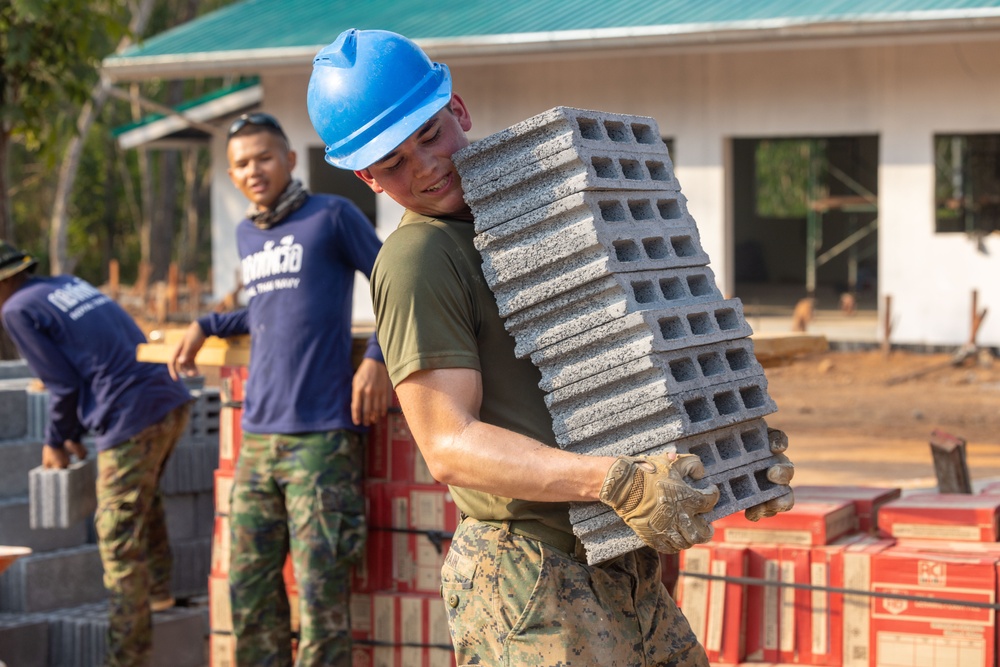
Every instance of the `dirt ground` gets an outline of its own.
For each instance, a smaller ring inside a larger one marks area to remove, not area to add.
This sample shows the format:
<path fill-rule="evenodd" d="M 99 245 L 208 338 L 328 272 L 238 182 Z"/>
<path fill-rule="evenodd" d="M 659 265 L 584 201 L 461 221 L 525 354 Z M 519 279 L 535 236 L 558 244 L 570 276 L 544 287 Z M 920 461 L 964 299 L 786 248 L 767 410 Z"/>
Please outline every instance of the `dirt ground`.
<path fill-rule="evenodd" d="M 973 483 L 1000 477 L 1000 360 L 986 354 L 957 366 L 951 364 L 952 355 L 908 353 L 894 350 L 887 358 L 879 351 L 833 352 L 802 357 L 787 363 L 765 368 L 770 394 L 780 410 L 767 418 L 768 425 L 786 431 L 789 441 L 788 456 L 796 465 L 794 484 L 888 485 L 910 488 L 937 486 L 928 440 L 936 428 L 968 441 L 967 459 Z"/>

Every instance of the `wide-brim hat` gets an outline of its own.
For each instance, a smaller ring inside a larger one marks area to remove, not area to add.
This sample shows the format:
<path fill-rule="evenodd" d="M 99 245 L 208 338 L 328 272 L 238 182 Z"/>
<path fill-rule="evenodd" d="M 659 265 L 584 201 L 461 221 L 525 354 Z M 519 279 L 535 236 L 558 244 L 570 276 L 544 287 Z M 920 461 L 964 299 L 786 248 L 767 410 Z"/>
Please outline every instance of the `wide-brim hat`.
<path fill-rule="evenodd" d="M 32 269 L 37 265 L 37 260 L 0 239 L 0 281 L 4 280 L 21 272 Z"/>

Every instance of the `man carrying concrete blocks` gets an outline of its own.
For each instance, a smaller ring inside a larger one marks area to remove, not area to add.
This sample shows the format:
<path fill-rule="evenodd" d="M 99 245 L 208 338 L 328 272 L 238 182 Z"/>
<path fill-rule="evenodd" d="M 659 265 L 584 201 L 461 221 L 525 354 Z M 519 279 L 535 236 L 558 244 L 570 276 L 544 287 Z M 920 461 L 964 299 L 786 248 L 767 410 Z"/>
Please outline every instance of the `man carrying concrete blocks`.
<path fill-rule="evenodd" d="M 108 665 L 146 665 L 152 652 L 151 610 L 173 606 L 170 585 L 172 563 L 162 501 L 158 486 L 164 466 L 187 424 L 191 398 L 183 383 L 173 380 L 164 366 L 136 361 L 136 346 L 146 342 L 143 333 L 123 309 L 84 280 L 68 275 L 45 278 L 33 275 L 37 260 L 0 240 L 0 314 L 3 325 L 25 360 L 50 391 L 50 413 L 42 455 L 43 469 L 67 469 L 73 456 L 84 462 L 88 453 L 81 441 L 86 433 L 93 432 L 97 448 L 97 510 L 95 519 L 105 584 L 109 594 Z M 63 487 L 59 502 L 75 503 Z M 56 498 L 37 498 L 51 503 Z"/>
<path fill-rule="evenodd" d="M 506 665 L 615 664 L 708 665 L 705 653 L 661 583 L 657 551 L 674 552 L 708 540 L 713 532 L 704 518 L 719 498 L 715 486 L 698 489 L 688 482 L 704 475 L 698 456 L 667 453 L 654 456 L 587 455 L 559 449 L 540 383 L 540 372 L 528 359 L 519 359 L 482 270 L 482 259 L 474 246 L 475 222 L 451 155 L 470 144 L 465 134 L 473 124 L 463 99 L 452 91 L 448 67 L 430 61 L 412 41 L 392 32 L 348 30 L 316 56 L 307 98 L 311 121 L 326 145 L 326 160 L 337 167 L 352 170 L 377 193 L 384 193 L 407 209 L 399 228 L 386 240 L 371 276 L 378 335 L 407 422 L 434 477 L 448 485 L 466 519 L 458 526 L 441 575 L 457 663 Z M 569 502 L 597 502 L 610 506 L 641 538 L 645 546 L 592 566 L 570 524 Z M 761 514 L 784 508 L 771 500 Z"/>

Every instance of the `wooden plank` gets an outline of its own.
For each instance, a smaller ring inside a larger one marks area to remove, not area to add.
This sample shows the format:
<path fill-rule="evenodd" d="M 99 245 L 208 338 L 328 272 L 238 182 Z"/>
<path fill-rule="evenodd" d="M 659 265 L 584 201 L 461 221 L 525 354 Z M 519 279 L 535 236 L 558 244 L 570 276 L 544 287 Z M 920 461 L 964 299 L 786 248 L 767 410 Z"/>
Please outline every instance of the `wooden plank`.
<path fill-rule="evenodd" d="M 934 430 L 931 435 L 930 444 L 935 472 L 938 482 L 938 492 L 943 493 L 972 494 L 972 487 L 966 457 L 966 440 L 939 430 Z"/>
<path fill-rule="evenodd" d="M 764 365 L 781 360 L 805 354 L 823 353 L 829 350 L 827 338 L 821 334 L 797 333 L 781 333 L 765 334 L 761 333 L 751 336 L 754 346 L 754 353 L 759 362 Z"/>

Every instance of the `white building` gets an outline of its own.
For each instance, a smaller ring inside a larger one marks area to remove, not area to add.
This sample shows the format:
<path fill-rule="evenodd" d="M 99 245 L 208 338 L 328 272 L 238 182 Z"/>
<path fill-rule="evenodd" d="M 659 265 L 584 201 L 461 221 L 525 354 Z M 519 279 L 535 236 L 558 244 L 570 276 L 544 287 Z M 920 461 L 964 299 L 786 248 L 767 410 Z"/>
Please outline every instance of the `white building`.
<path fill-rule="evenodd" d="M 185 123 L 172 117 L 120 136 L 124 146 L 194 136 L 210 143 L 213 160 L 213 262 L 217 294 L 234 287 L 238 262 L 232 238 L 246 205 L 226 175 L 224 130 L 235 116 L 253 106 L 278 116 L 299 155 L 298 176 L 315 191 L 344 191 L 372 214 L 383 237 L 395 227 L 400 211 L 388 198 L 374 198 L 353 176 L 323 163 L 323 148 L 308 119 L 305 100 L 313 55 L 346 28 L 386 28 L 411 36 L 435 59 L 450 65 L 455 87 L 471 108 L 475 140 L 557 105 L 652 116 L 671 145 L 677 175 L 724 294 L 742 296 L 762 285 L 784 286 L 790 295 L 813 287 L 820 296 L 857 288 L 864 302 L 882 309 L 890 295 L 893 344 L 959 345 L 969 340 L 974 290 L 980 307 L 990 309 L 976 340 L 982 345 L 1000 346 L 1000 34 L 1000 2 L 869 0 L 865 2 L 770 2 L 764 11 L 749 3 L 691 1 L 578 3 L 567 0 L 508 1 L 496 17 L 480 3 L 420 3 L 404 0 L 356 3 L 259 0 L 236 4 L 156 37 L 125 55 L 106 59 L 103 71 L 115 82 L 160 78 L 257 77 L 258 83 L 187 112 L 220 129 L 213 134 L 180 130 Z M 759 201 L 758 179 L 775 177 L 816 186 L 794 206 Z M 792 156 L 787 173 L 758 172 L 759 157 L 783 149 Z M 356 303 L 367 304 L 367 283 L 360 281 Z M 358 306 L 357 319 L 370 318 L 370 309 Z M 811 164 L 813 176 L 796 176 Z"/>

